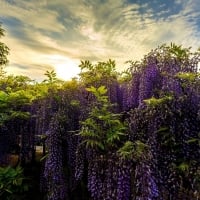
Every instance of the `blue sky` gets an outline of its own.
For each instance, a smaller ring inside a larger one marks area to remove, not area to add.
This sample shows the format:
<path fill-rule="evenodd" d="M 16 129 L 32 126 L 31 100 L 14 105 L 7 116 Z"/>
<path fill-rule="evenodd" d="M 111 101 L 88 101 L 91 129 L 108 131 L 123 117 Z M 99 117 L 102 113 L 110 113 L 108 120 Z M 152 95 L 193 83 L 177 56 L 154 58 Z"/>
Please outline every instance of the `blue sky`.
<path fill-rule="evenodd" d="M 59 77 L 67 79 L 79 73 L 78 66 L 81 60 L 89 60 L 92 62 L 105 61 L 110 58 L 116 61 L 118 70 L 122 70 L 126 68 L 125 61 L 130 60 L 139 60 L 152 49 L 164 43 L 168 44 L 172 42 L 185 47 L 192 47 L 195 51 L 200 45 L 200 21 L 199 0 L 0 0 L 0 21 L 3 27 L 6 31 L 6 37 L 1 39 L 10 49 L 10 53 L 9 58 L 10 62 L 6 69 L 9 73 L 26 75 L 36 80 L 40 80 L 44 79 L 44 74 L 46 70 L 54 69 L 57 73 Z"/>

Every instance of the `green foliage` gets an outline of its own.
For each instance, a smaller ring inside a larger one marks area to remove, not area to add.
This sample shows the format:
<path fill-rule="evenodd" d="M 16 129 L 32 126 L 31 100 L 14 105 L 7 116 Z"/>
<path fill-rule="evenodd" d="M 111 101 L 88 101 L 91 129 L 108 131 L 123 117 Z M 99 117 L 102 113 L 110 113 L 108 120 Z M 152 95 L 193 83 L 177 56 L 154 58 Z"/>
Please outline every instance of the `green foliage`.
<path fill-rule="evenodd" d="M 42 83 L 38 83 L 26 76 L 18 76 L 10 75 L 8 76 L 4 75 L 0 80 L 0 90 L 7 94 L 10 101 L 15 103 L 15 101 L 21 104 L 22 104 L 24 100 L 24 103 L 27 105 L 31 103 L 33 101 L 37 99 L 39 99 L 47 97 L 49 90 L 50 89 L 54 88 L 55 89 L 60 88 L 55 84 L 51 84 L 43 82 Z"/>
<path fill-rule="evenodd" d="M 189 164 L 185 162 L 180 163 L 177 167 L 177 169 L 181 172 L 185 172 L 189 170 Z"/>
<path fill-rule="evenodd" d="M 87 91 L 93 93 L 93 94 L 97 99 L 97 101 L 104 103 L 108 103 L 108 98 L 105 94 L 107 93 L 107 88 L 106 90 L 105 86 L 101 86 L 98 88 L 96 88 L 92 86 L 90 88 L 86 88 Z"/>
<path fill-rule="evenodd" d="M 28 91 L 23 90 L 19 90 L 19 91 L 9 93 L 8 95 L 7 93 L 7 98 L 4 99 L 5 106 L 6 104 L 8 108 L 10 113 L 14 113 L 15 111 L 15 114 L 18 110 L 20 112 L 21 107 L 22 107 L 26 105 L 30 105 L 32 101 L 33 97 Z M 16 113 L 15 115 L 17 115 Z"/>
<path fill-rule="evenodd" d="M 147 145 L 139 140 L 137 140 L 133 142 L 129 141 L 126 141 L 124 145 L 118 150 L 119 155 L 124 158 L 127 159 L 134 159 L 132 160 L 136 161 L 142 158 L 142 154 L 143 156 L 148 149 L 148 145 Z"/>
<path fill-rule="evenodd" d="M 188 140 L 185 142 L 189 144 L 198 143 L 200 147 L 200 139 L 198 138 L 193 138 Z M 200 134 L 199 135 L 200 137 Z"/>
<path fill-rule="evenodd" d="M 21 194 L 21 195 L 26 191 L 28 190 L 28 185 L 24 183 L 25 178 L 24 177 L 23 173 L 23 169 L 20 167 L 15 168 L 9 167 L 4 168 L 0 167 L 0 199 L 11 200 L 20 199 L 19 195 Z"/>
<path fill-rule="evenodd" d="M 111 112 L 110 109 L 112 108 L 112 104 L 109 102 L 108 97 L 106 94 L 108 90 L 103 86 L 98 87 L 100 88 L 96 88 L 92 86 L 93 87 L 87 88 L 87 91 L 91 92 L 96 98 L 96 100 L 88 117 L 86 120 L 81 122 L 82 126 L 80 131 L 80 135 L 84 138 L 84 142 L 86 143 L 86 147 L 91 148 L 97 149 L 103 152 L 107 152 L 111 150 L 117 146 L 117 142 L 119 142 L 125 134 L 126 129 L 126 125 L 120 121 L 120 114 L 116 114 Z"/>
<path fill-rule="evenodd" d="M 17 119 L 15 118 L 20 119 L 29 119 L 31 115 L 30 114 L 29 112 L 16 111 L 12 111 L 11 113 L 10 111 L 10 115 L 9 119 Z"/>
<path fill-rule="evenodd" d="M 6 103 L 8 95 L 8 93 L 7 95 L 4 91 L 0 91 L 0 108 L 2 108 L 6 107 Z"/>
<path fill-rule="evenodd" d="M 174 56 L 180 60 L 186 60 L 188 59 L 190 54 L 190 49 L 192 48 L 182 48 L 182 45 L 179 45 L 179 46 L 173 43 L 170 44 L 169 52 L 170 52 L 172 56 Z"/>
<path fill-rule="evenodd" d="M 5 91 L 0 91 L 0 126 L 4 124 L 4 122 L 14 118 L 23 119 L 29 119 L 30 115 L 31 114 L 27 112 L 22 109 L 25 105 L 26 106 L 30 105 L 34 98 L 32 94 L 31 95 L 30 90 L 18 90 L 18 91 L 11 92 L 13 91 L 9 91 L 9 93 L 3 92 Z"/>
<path fill-rule="evenodd" d="M 189 81 L 189 82 L 193 82 L 199 78 L 199 74 L 197 73 L 185 73 L 181 72 L 183 73 L 179 73 L 175 76 L 178 78 L 182 80 Z"/>
<path fill-rule="evenodd" d="M 173 99 L 172 96 L 165 96 L 161 98 L 150 97 L 152 98 L 146 99 L 143 101 L 148 105 L 153 107 L 156 106 L 163 104 Z"/>
<path fill-rule="evenodd" d="M 47 79 L 43 80 L 43 82 L 39 85 L 43 87 L 41 88 L 45 88 L 46 86 L 47 92 L 44 97 L 46 97 L 50 95 L 54 97 L 55 99 L 59 101 L 59 97 L 57 96 L 53 96 L 56 95 L 58 91 L 63 89 L 63 87 L 64 81 L 61 80 L 57 78 L 57 75 L 55 71 L 54 70 L 50 71 L 47 70 L 45 74 L 43 74 L 47 76 Z"/>
<path fill-rule="evenodd" d="M 15 107 L 17 107 L 23 105 L 28 105 L 32 102 L 33 96 L 28 92 L 30 91 L 20 90 L 19 91 L 13 92 L 11 92 L 8 96 L 7 100 L 9 105 Z"/>
<path fill-rule="evenodd" d="M 58 95 L 56 96 L 57 92 L 60 87 L 61 86 L 56 83 L 51 83 L 53 84 L 45 83 L 37 83 L 30 79 L 29 77 L 25 76 L 3 75 L 0 79 L 0 126 L 4 124 L 6 120 L 7 121 L 12 119 L 28 120 L 30 116 L 30 113 L 26 112 L 26 108 L 30 106 L 31 105 L 33 101 L 45 98 L 50 94 L 49 90 L 54 91 L 55 97 L 55 98 L 58 102 L 60 97 Z"/>
<path fill-rule="evenodd" d="M 118 74 L 116 71 L 116 66 L 115 61 L 109 59 L 107 62 L 98 62 L 98 63 L 94 65 L 87 60 L 85 61 L 81 61 L 81 63 L 79 66 L 81 69 L 81 73 L 79 74 L 81 82 L 88 87 L 92 85 L 93 86 L 98 87 L 104 83 L 103 85 L 110 83 L 114 80 L 117 80 Z"/>
<path fill-rule="evenodd" d="M 28 92 L 29 90 L 30 95 L 32 95 L 34 101 L 35 100 L 42 99 L 46 97 L 47 97 L 49 89 L 49 85 L 45 83 L 37 83 L 33 85 L 29 85 Z"/>
<path fill-rule="evenodd" d="M 71 100 L 70 105 L 76 107 L 78 107 L 80 104 L 80 102 L 76 100 Z"/>
<path fill-rule="evenodd" d="M 132 156 L 134 152 L 135 148 L 134 147 L 134 143 L 130 141 L 126 141 L 124 145 L 118 150 L 119 155 L 124 158 L 128 159 L 132 158 Z"/>
<path fill-rule="evenodd" d="M 30 78 L 26 76 L 23 76 L 19 75 L 21 76 L 7 75 L 9 76 L 5 75 L 0 78 L 0 90 L 2 90 L 6 92 L 7 93 L 14 92 L 20 90 L 26 90 L 30 88 L 31 88 L 32 85 L 33 87 L 34 81 L 30 79 Z"/>
<path fill-rule="evenodd" d="M 139 61 L 135 61 L 129 60 L 125 62 L 130 65 L 129 69 L 128 70 L 129 73 L 134 72 L 138 72 L 139 71 L 141 67 L 141 63 Z"/>
<path fill-rule="evenodd" d="M 118 79 L 120 83 L 124 83 L 129 82 L 132 78 L 131 68 L 128 68 L 128 69 L 121 72 L 119 78 Z"/>
<path fill-rule="evenodd" d="M 46 82 L 51 84 L 56 82 L 58 79 L 57 80 L 57 75 L 55 71 L 54 70 L 50 71 L 47 70 L 45 74 L 43 75 L 46 75 L 48 79 L 46 79 L 42 82 Z"/>

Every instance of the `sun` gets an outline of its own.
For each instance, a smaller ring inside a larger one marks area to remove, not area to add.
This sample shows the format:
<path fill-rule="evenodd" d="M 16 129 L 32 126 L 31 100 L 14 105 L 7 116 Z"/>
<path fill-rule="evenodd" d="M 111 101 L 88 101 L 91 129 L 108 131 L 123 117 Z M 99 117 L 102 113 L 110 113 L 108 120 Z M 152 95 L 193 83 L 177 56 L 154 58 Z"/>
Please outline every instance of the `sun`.
<path fill-rule="evenodd" d="M 56 74 L 57 74 L 57 78 L 64 80 L 69 80 L 74 77 L 77 77 L 80 71 L 78 66 L 76 64 L 72 62 L 67 62 L 69 63 L 59 63 L 54 66 Z"/>
<path fill-rule="evenodd" d="M 80 68 L 78 67 L 79 63 L 75 60 L 73 60 L 69 58 L 56 55 L 56 56 L 53 57 L 53 59 L 51 58 L 53 61 L 52 65 L 53 65 L 55 71 L 57 76 L 57 78 L 64 80 L 69 80 L 75 77 L 77 77 L 80 72 Z"/>

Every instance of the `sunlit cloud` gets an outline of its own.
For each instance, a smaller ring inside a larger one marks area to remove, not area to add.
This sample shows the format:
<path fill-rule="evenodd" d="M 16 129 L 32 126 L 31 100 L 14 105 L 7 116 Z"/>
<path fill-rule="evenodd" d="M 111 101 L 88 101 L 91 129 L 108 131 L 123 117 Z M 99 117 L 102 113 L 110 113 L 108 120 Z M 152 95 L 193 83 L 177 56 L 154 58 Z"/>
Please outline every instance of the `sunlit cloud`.
<path fill-rule="evenodd" d="M 200 45 L 200 13 L 198 10 L 198 0 L 177 0 L 161 1 L 155 0 L 150 2 L 145 0 L 140 1 L 116 0 L 100 1 L 102 0 L 45 0 L 27 1 L 23 0 L 19 1 L 15 0 L 11 1 L 4 0 L 0 0 L 2 7 L 0 20 L 6 30 L 6 37 L 2 39 L 11 49 L 9 58 L 10 64 L 7 68 L 9 72 L 20 73 L 33 77 L 37 80 L 41 80 L 46 70 L 51 69 L 55 69 L 61 78 L 62 70 L 67 72 L 67 78 L 71 77 L 80 72 L 78 67 L 80 60 L 89 60 L 93 62 L 104 61 L 110 58 L 116 60 L 118 71 L 125 68 L 125 61 L 130 60 L 139 60 L 152 49 L 164 43 L 174 42 L 180 45 L 181 44 L 186 47 L 192 46 L 195 51 Z M 19 66 L 25 66 L 24 68 Z"/>

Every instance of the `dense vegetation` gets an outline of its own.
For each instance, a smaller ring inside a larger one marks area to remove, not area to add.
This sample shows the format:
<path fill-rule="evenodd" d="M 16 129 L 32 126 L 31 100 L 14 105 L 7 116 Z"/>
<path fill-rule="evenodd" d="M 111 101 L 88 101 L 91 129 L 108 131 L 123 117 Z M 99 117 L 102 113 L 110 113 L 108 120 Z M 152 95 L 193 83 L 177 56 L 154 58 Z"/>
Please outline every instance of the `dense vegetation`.
<path fill-rule="evenodd" d="M 74 200 L 171 200 L 196 200 L 200 198 L 200 76 L 198 66 L 200 59 L 200 50 L 192 53 L 190 48 L 184 48 L 175 44 L 163 45 L 152 51 L 139 62 L 130 62 L 130 67 L 126 72 L 118 73 L 114 61 L 110 60 L 93 64 L 88 61 L 81 61 L 80 67 L 81 69 L 80 78 L 67 81 L 58 80 L 54 71 L 48 71 L 44 74 L 48 77 L 41 83 L 34 82 L 29 77 L 21 76 L 7 75 L 4 70 L 4 66 L 7 62 L 8 48 L 5 44 L 0 43 L 0 63 L 1 67 L 0 78 L 0 165 L 0 198 L 7 199 L 23 199 Z M 38 144 L 43 145 L 43 159 L 37 160 L 36 148 Z M 35 189 L 32 184 L 36 180 L 40 185 L 40 197 L 33 197 Z M 31 173 L 35 172 L 33 166 L 39 171 L 40 180 L 35 179 Z M 13 165 L 13 155 L 17 155 L 15 163 Z M 0 29 L 0 36 L 3 36 L 3 29 Z"/>

